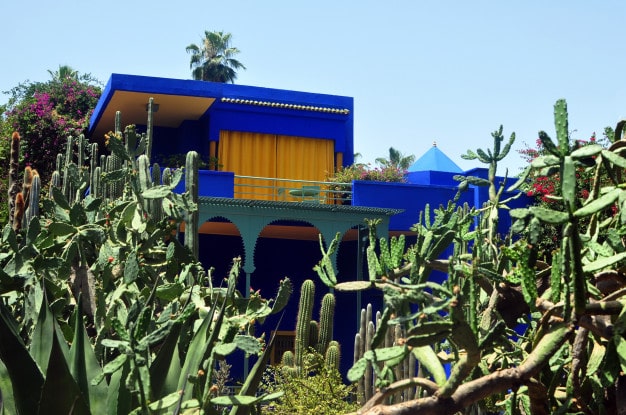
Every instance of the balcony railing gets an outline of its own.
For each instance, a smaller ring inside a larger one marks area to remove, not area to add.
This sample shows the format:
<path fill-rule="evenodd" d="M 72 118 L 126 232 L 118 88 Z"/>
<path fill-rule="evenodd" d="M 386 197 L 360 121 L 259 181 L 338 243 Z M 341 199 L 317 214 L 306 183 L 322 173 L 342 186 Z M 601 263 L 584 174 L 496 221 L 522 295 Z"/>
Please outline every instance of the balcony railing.
<path fill-rule="evenodd" d="M 320 203 L 321 204 L 350 204 L 352 197 L 352 192 L 351 183 L 345 183 L 299 180 L 251 176 L 235 175 L 234 194 L 235 198 L 240 198 L 292 202 Z"/>

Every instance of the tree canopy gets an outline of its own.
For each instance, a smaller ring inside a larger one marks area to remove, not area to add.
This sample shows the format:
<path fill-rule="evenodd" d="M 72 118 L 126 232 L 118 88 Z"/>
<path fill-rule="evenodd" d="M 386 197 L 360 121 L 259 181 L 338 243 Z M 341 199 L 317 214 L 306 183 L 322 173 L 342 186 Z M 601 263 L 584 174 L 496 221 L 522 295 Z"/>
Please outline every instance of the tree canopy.
<path fill-rule="evenodd" d="M 9 137 L 14 130 L 20 133 L 23 163 L 37 169 L 45 184 L 55 166 L 57 154 L 63 151 L 68 136 L 77 137 L 85 132 L 94 108 L 101 94 L 100 83 L 89 74 L 81 74 L 69 66 L 59 66 L 58 70 L 49 72 L 51 79 L 45 82 L 34 82 L 26 81 L 6 92 L 10 96 L 3 115 L 2 136 Z"/>
<path fill-rule="evenodd" d="M 240 53 L 239 49 L 230 45 L 232 36 L 230 33 L 225 33 L 221 31 L 205 31 L 205 36 L 201 40 L 200 45 L 192 44 L 186 47 L 186 51 L 191 54 L 190 63 L 193 80 L 199 80 L 226 83 L 233 83 L 237 77 L 237 71 L 241 69 L 246 69 L 243 64 L 233 57 Z"/>
<path fill-rule="evenodd" d="M 410 155 L 406 156 L 398 150 L 393 147 L 389 147 L 389 158 L 377 158 L 375 162 L 384 167 L 393 167 L 398 168 L 406 171 L 415 160 L 415 155 Z"/>

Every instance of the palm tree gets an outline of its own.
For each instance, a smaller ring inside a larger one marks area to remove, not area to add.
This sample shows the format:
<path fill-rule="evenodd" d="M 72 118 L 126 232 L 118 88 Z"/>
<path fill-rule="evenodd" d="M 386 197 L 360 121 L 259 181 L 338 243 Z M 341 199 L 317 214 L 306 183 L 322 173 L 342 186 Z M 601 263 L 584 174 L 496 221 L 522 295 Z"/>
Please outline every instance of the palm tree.
<path fill-rule="evenodd" d="M 54 81 L 61 81 L 69 78 L 72 79 L 78 79 L 78 72 L 68 65 L 60 65 L 57 71 L 48 70 L 48 72 L 51 76 Z"/>
<path fill-rule="evenodd" d="M 205 31 L 205 35 L 200 46 L 193 44 L 186 47 L 186 51 L 191 54 L 190 65 L 193 79 L 198 80 L 228 83 L 233 83 L 237 76 L 236 71 L 240 69 L 246 69 L 244 65 L 233 57 L 240 52 L 236 47 L 230 47 L 231 33 Z"/>
<path fill-rule="evenodd" d="M 378 158 L 374 161 L 383 167 L 395 167 L 403 170 L 407 170 L 415 160 L 415 156 L 413 155 L 406 156 L 399 151 L 390 146 L 389 151 L 389 158 Z"/>

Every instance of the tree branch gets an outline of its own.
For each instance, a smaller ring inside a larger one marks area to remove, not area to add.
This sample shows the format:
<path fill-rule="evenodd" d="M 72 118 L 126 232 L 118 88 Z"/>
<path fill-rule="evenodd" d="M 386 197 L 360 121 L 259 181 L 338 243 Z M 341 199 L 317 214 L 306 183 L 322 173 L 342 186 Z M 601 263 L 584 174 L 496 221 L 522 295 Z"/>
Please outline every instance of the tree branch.
<path fill-rule="evenodd" d="M 501 370 L 460 385 L 449 398 L 442 398 L 433 396 L 387 406 L 379 404 L 372 407 L 368 406 L 357 412 L 361 415 L 434 415 L 453 414 L 474 403 L 492 395 L 530 383 L 532 378 L 537 375 L 548 362 L 550 358 L 564 343 L 574 330 L 564 324 L 558 324 L 553 326 L 539 342 L 536 347 L 519 367 Z"/>

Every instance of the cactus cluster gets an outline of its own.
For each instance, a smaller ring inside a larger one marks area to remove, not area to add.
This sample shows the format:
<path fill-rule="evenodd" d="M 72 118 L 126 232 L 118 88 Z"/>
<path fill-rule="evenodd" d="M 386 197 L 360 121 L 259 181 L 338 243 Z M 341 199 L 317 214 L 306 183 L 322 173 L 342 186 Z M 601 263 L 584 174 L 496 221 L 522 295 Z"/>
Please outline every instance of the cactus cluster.
<path fill-rule="evenodd" d="M 9 169 L 8 196 L 8 202 L 9 222 L 12 228 L 16 232 L 23 228 L 28 229 L 33 218 L 39 216 L 39 210 L 41 187 L 41 179 L 37 171 L 30 166 L 25 167 L 20 186 L 19 176 L 20 138 L 19 133 L 15 132 L 11 135 Z"/>
<path fill-rule="evenodd" d="M 236 289 L 241 260 L 235 260 L 225 286 L 213 287 L 211 271 L 206 272 L 191 251 L 197 251 L 197 189 L 197 154 L 191 154 L 187 166 L 187 192 L 180 194 L 172 192 L 183 176 L 181 169 L 161 171 L 158 165 L 150 165 L 146 136 L 129 127 L 122 132 L 118 114 L 115 131 L 108 136 L 109 155 L 99 155 L 97 146 L 87 144 L 82 137 L 68 139 L 65 153 L 58 155 L 47 198 L 39 199 L 42 182 L 35 169 L 24 168 L 23 186 L 19 184 L 19 134 L 13 134 L 9 185 L 11 224 L 0 237 L 0 292 L 3 296 L 0 306 L 0 406 L 10 413 L 168 413 L 182 409 L 205 413 L 218 413 L 218 407 L 232 407 L 232 415 L 249 413 L 249 408 L 277 398 L 279 394 L 257 394 L 257 389 L 273 343 L 251 334 L 254 323 L 282 310 L 292 292 L 290 279 L 282 280 L 274 303 L 258 295 L 243 297 Z M 212 368 L 237 349 L 259 357 L 237 397 L 218 396 L 213 387 Z M 187 249 L 171 234 L 183 220 L 187 221 Z"/>
<path fill-rule="evenodd" d="M 368 304 L 367 307 L 361 310 L 359 325 L 359 332 L 355 334 L 354 351 L 354 365 L 363 358 L 368 351 L 372 350 L 373 338 L 377 330 L 383 324 L 382 319 L 382 315 L 379 310 L 374 316 L 372 304 Z M 378 374 L 380 372 L 372 370 L 372 367 L 368 367 L 364 375 L 357 380 L 357 400 L 361 406 L 373 397 L 380 385 Z M 397 380 L 410 379 L 417 375 L 416 357 L 412 354 L 408 354 L 394 369 L 394 378 Z M 406 331 L 401 326 L 397 325 L 394 326 L 386 325 L 384 335 L 384 341 L 381 343 L 380 348 L 389 348 L 400 345 L 406 337 Z M 393 398 L 393 402 L 400 402 L 414 397 L 416 392 L 414 387 L 413 391 L 405 390 L 397 393 Z"/>
<path fill-rule="evenodd" d="M 293 351 L 287 351 L 283 354 L 281 364 L 291 375 L 301 375 L 301 370 L 305 356 L 311 348 L 325 357 L 326 366 L 339 368 L 340 360 L 340 347 L 338 342 L 332 340 L 335 305 L 335 299 L 334 294 L 328 293 L 323 296 L 319 315 L 320 321 L 313 320 L 313 312 L 315 292 L 315 283 L 311 280 L 306 280 L 302 283 L 296 325 L 295 346 Z"/>

